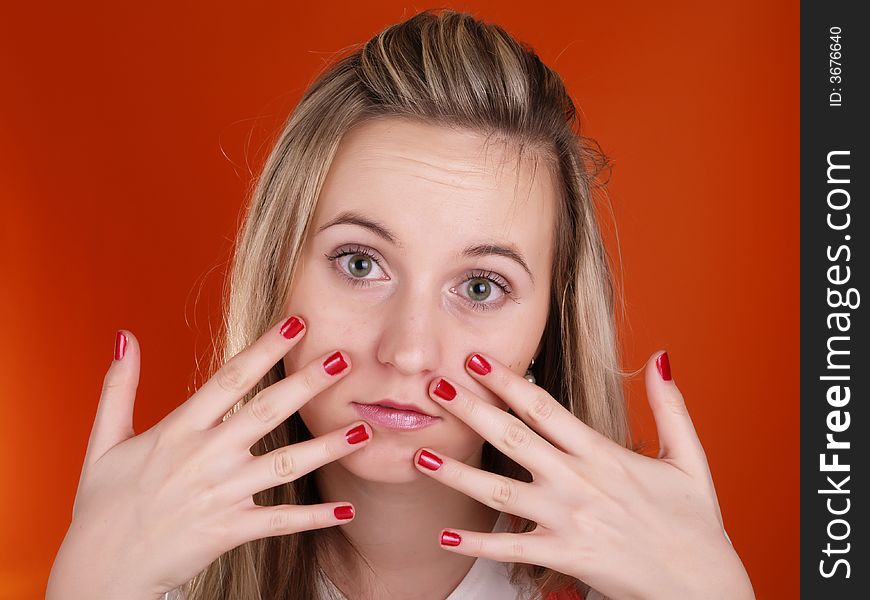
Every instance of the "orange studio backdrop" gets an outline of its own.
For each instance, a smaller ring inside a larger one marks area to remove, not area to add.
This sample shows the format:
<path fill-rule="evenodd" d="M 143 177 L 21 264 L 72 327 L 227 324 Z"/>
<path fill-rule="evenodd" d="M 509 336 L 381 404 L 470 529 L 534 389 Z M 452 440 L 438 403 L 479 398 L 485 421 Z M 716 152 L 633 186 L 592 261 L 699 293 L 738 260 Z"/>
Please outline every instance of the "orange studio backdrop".
<path fill-rule="evenodd" d="M 0 599 L 40 598 L 69 520 L 85 449 L 117 328 L 133 330 L 142 344 L 142 368 L 134 422 L 137 434 L 151 427 L 195 390 L 219 320 L 220 292 L 244 199 L 271 141 L 308 84 L 334 52 L 364 40 L 385 26 L 430 6 L 396 2 L 129 3 L 18 3 L 6 6 L 0 19 L 0 65 L 4 88 L 0 98 L 0 313 L 3 323 L 0 513 Z M 497 23 L 531 46 L 562 75 L 581 113 L 582 125 L 614 162 L 607 207 L 600 215 L 626 313 L 620 320 L 625 369 L 639 369 L 654 350 L 666 349 L 710 463 L 728 533 L 761 599 L 798 597 L 799 141 L 799 13 L 797 2 L 638 2 L 465 2 L 446 5 Z M 655 447 L 655 428 L 640 375 L 627 385 L 635 436 Z"/>

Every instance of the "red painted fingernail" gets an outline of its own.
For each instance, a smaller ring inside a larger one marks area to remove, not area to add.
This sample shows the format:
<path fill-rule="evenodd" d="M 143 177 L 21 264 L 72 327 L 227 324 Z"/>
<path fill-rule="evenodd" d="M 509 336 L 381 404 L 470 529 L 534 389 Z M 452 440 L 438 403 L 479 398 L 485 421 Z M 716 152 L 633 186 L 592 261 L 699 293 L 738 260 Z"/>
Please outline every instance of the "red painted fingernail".
<path fill-rule="evenodd" d="M 667 352 L 663 352 L 656 360 L 656 365 L 659 372 L 663 380 L 668 381 L 672 379 L 670 365 L 668 356 Z"/>
<path fill-rule="evenodd" d="M 468 366 L 474 371 L 480 375 L 485 375 L 491 372 L 491 366 L 483 357 L 478 354 L 474 354 L 468 362 Z"/>
<path fill-rule="evenodd" d="M 341 352 L 337 351 L 331 355 L 323 362 L 323 366 L 327 373 L 334 375 L 341 372 L 348 366 L 343 357 Z"/>
<path fill-rule="evenodd" d="M 453 546 L 458 546 L 461 541 L 461 536 L 457 533 L 444 530 L 441 535 L 440 541 L 442 545 Z"/>
<path fill-rule="evenodd" d="M 437 470 L 443 464 L 442 460 L 432 453 L 425 450 L 422 450 L 418 459 L 418 464 L 430 470 Z"/>
<path fill-rule="evenodd" d="M 352 506 L 349 505 L 345 506 L 339 506 L 334 509 L 334 514 L 336 518 L 341 519 L 351 519 L 354 515 L 354 510 Z"/>
<path fill-rule="evenodd" d="M 369 439 L 369 435 L 362 423 L 346 432 L 345 436 L 348 443 L 353 444 L 359 443 L 368 439 Z"/>
<path fill-rule="evenodd" d="M 120 330 L 116 332 L 116 336 L 114 348 L 114 359 L 119 360 L 123 359 L 126 349 L 127 341 L 127 337 Z"/>
<path fill-rule="evenodd" d="M 292 339 L 305 327 L 301 320 L 300 320 L 294 316 L 288 319 L 282 326 L 280 330 L 281 335 L 288 339 Z"/>
<path fill-rule="evenodd" d="M 456 390 L 450 383 L 443 379 L 440 379 L 433 391 L 437 396 L 445 400 L 451 400 L 455 398 L 456 394 Z"/>

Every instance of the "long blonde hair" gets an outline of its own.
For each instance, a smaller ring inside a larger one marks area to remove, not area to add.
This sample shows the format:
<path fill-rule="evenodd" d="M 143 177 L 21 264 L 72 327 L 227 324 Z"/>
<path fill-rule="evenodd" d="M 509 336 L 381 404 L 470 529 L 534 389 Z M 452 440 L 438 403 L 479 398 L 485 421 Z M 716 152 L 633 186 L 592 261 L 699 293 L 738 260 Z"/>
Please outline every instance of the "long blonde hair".
<path fill-rule="evenodd" d="M 343 135 L 353 126 L 373 117 L 400 117 L 493 135 L 544 154 L 561 187 L 554 234 L 554 257 L 550 311 L 534 372 L 538 384 L 589 426 L 625 447 L 630 441 L 614 321 L 614 285 L 595 215 L 593 196 L 607 162 L 595 143 L 581 135 L 574 105 L 559 75 L 543 64 L 534 51 L 495 25 L 452 10 L 425 11 L 390 27 L 336 59 L 308 88 L 281 131 L 256 181 L 239 235 L 225 291 L 225 310 L 220 350 L 214 353 L 208 377 L 278 320 L 294 280 L 296 262 L 309 232 L 321 187 Z M 188 600 L 316 599 L 316 577 L 327 561 L 331 569 L 342 569 L 335 553 L 356 551 L 339 526 L 282 536 L 275 536 L 249 542 L 227 552 L 182 588 Z M 254 495 L 257 505 L 309 504 L 321 501 L 311 473 L 295 481 Z M 558 589 L 575 588 L 585 592 L 584 582 L 543 567 L 517 563 L 511 568 L 514 583 L 528 577 L 544 595 Z M 251 448 L 256 456 L 312 437 L 297 412 Z M 529 473 L 486 442 L 482 468 L 517 479 L 531 481 Z M 229 417 L 259 391 L 286 376 L 280 362 L 225 416 Z M 512 520 L 515 532 L 531 531 L 535 524 L 525 519 Z"/>

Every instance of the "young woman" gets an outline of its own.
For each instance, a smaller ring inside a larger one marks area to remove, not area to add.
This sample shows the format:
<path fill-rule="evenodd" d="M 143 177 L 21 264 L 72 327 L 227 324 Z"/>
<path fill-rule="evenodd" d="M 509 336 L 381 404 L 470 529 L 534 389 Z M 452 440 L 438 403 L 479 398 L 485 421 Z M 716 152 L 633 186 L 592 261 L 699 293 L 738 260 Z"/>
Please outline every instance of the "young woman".
<path fill-rule="evenodd" d="M 725 532 L 706 458 L 664 352 L 650 356 L 644 378 L 662 449 L 657 459 L 631 450 L 613 320 L 614 293 L 593 205 L 593 187 L 603 159 L 579 132 L 573 104 L 557 74 L 500 28 L 455 11 L 425 12 L 387 29 L 328 69 L 308 90 L 289 119 L 260 175 L 240 234 L 229 283 L 223 351 L 202 388 L 154 427 L 136 436 L 131 427 L 141 348 L 132 332 L 120 330 L 87 450 L 70 528 L 52 568 L 47 597 L 53 599 L 310 599 L 315 598 L 449 600 L 479 598 L 753 599 L 749 579 Z"/>

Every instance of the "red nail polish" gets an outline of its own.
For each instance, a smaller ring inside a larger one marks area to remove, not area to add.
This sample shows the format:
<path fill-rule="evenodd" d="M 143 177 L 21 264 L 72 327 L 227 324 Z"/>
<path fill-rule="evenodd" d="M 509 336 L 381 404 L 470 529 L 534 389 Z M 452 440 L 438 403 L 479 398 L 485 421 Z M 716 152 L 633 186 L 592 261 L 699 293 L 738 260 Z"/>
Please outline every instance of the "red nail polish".
<path fill-rule="evenodd" d="M 354 510 L 352 506 L 346 505 L 348 506 L 339 506 L 334 509 L 334 514 L 336 518 L 341 519 L 351 519 L 354 515 Z"/>
<path fill-rule="evenodd" d="M 461 536 L 457 533 L 444 530 L 441 535 L 440 541 L 442 545 L 453 546 L 458 546 L 461 542 Z"/>
<path fill-rule="evenodd" d="M 443 379 L 440 379 L 436 386 L 433 390 L 434 394 L 441 398 L 445 400 L 453 400 L 456 395 L 456 390 L 450 383 Z"/>
<path fill-rule="evenodd" d="M 491 365 L 483 357 L 478 354 L 474 354 L 468 362 L 468 366 L 474 371 L 480 375 L 485 375 L 491 372 Z"/>
<path fill-rule="evenodd" d="M 334 375 L 341 372 L 348 366 L 340 352 L 336 352 L 331 355 L 323 362 L 323 366 L 327 373 Z"/>
<path fill-rule="evenodd" d="M 126 335 L 119 330 L 116 332 L 116 336 L 114 350 L 114 359 L 119 360 L 123 359 L 126 350 L 127 340 Z"/>
<path fill-rule="evenodd" d="M 297 318 L 294 316 L 288 319 L 282 326 L 280 330 L 281 335 L 288 339 L 292 339 L 304 328 L 304 324 Z"/>
<path fill-rule="evenodd" d="M 656 360 L 656 365 L 659 372 L 663 380 L 668 381 L 672 379 L 670 366 L 669 359 L 667 352 L 663 352 Z"/>
<path fill-rule="evenodd" d="M 347 431 L 345 435 L 347 441 L 351 444 L 356 444 L 369 439 L 369 435 L 366 430 L 364 425 L 361 424 Z"/>
<path fill-rule="evenodd" d="M 422 450 L 418 459 L 418 464 L 430 470 L 437 470 L 443 464 L 442 460 L 432 453 L 425 450 Z"/>

